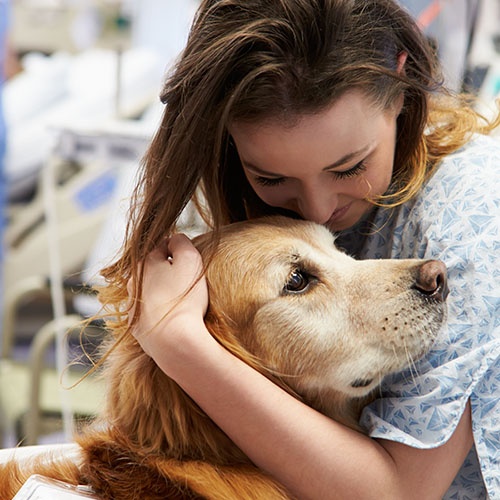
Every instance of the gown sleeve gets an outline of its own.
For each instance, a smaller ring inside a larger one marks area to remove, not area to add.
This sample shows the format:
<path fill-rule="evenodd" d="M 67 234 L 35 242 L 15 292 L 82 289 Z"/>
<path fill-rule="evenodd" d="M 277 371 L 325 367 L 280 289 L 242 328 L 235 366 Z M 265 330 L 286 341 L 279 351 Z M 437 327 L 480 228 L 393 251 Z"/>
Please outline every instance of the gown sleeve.
<path fill-rule="evenodd" d="M 360 423 L 371 436 L 400 442 L 416 448 L 432 448 L 442 445 L 451 437 L 469 399 L 471 403 L 475 446 L 483 477 L 492 498 L 500 498 L 500 191 L 500 142 L 481 138 L 474 141 L 465 149 L 446 159 L 413 203 L 400 208 L 392 229 L 391 242 L 393 258 L 429 258 L 442 260 L 447 265 L 450 293 L 447 300 L 448 312 L 447 322 L 431 351 L 406 371 L 389 376 L 383 382 L 381 396 L 364 410 Z"/>

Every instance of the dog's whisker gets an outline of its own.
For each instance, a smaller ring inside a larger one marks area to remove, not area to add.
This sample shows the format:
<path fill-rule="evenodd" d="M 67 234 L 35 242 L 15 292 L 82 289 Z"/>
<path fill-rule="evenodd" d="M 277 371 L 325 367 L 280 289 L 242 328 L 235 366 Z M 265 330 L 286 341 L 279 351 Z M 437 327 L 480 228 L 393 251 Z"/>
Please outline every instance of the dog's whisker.
<path fill-rule="evenodd" d="M 416 361 L 409 351 L 407 349 L 406 342 L 405 344 L 405 349 L 407 350 L 408 354 L 408 365 L 411 377 L 411 380 L 415 386 L 417 385 L 417 381 L 416 380 L 419 374 L 419 371 L 417 366 Z"/>
<path fill-rule="evenodd" d="M 416 369 L 414 362 L 414 360 L 411 354 L 408 349 L 407 343 L 405 341 L 403 345 L 406 361 L 406 365 L 409 373 L 409 377 L 412 382 L 414 382 L 415 381 Z M 405 380 L 408 381 L 408 379 Z"/>

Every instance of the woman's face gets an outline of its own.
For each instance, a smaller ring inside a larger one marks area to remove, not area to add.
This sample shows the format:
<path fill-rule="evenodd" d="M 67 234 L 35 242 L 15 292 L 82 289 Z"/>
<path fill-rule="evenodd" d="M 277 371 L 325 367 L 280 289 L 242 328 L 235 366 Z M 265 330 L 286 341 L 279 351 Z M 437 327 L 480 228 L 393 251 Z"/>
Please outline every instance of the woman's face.
<path fill-rule="evenodd" d="M 278 121 L 269 120 L 259 123 L 234 122 L 229 129 L 237 148 L 246 177 L 257 195 L 269 205 L 294 211 L 301 217 L 324 225 L 333 231 L 339 231 L 352 226 L 374 206 L 366 200 L 385 193 L 389 186 L 393 170 L 396 130 L 396 118 L 401 108 L 402 100 L 394 109 L 382 111 L 376 107 L 359 91 L 352 91 L 345 94 L 326 110 L 316 114 L 302 116 L 295 124 L 288 126 Z"/>

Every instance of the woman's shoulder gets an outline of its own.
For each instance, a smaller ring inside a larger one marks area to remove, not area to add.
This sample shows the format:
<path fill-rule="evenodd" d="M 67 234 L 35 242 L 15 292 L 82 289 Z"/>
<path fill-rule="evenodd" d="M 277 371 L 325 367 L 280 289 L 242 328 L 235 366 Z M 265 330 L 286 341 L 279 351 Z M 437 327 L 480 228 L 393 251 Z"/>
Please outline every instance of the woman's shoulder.
<path fill-rule="evenodd" d="M 444 177 L 453 177 L 458 180 L 462 179 L 465 182 L 469 182 L 469 175 L 475 175 L 479 176 L 478 180 L 488 177 L 490 181 L 500 182 L 500 137 L 496 137 L 481 135 L 477 134 L 461 148 L 444 158 L 442 162 L 438 166 L 434 175 L 429 182 L 431 186 L 435 177 L 440 180 Z"/>
<path fill-rule="evenodd" d="M 389 223 L 382 219 L 382 211 L 376 226 L 384 228 L 385 241 L 391 246 L 391 256 L 402 257 L 422 257 L 437 254 L 445 247 L 459 248 L 468 244 L 478 246 L 480 240 L 490 240 L 500 235 L 500 139 L 483 136 L 477 136 L 464 146 L 444 159 L 431 177 L 415 197 L 393 211 L 388 211 Z"/>
<path fill-rule="evenodd" d="M 375 209 L 370 219 L 339 237 L 339 244 L 348 251 L 360 258 L 385 258 L 389 256 L 400 258 L 424 256 L 423 242 L 438 244 L 451 240 L 455 242 L 460 239 L 474 241 L 488 234 L 493 235 L 499 233 L 500 215 L 500 138 L 476 135 L 462 148 L 447 156 L 436 169 L 434 173 L 414 198 L 393 209 Z"/>
<path fill-rule="evenodd" d="M 500 205 L 500 143 L 500 138 L 477 135 L 462 148 L 444 158 L 432 176 L 424 186 L 415 201 L 417 205 L 424 204 L 428 210 L 432 206 L 437 209 L 441 204 L 449 208 L 453 205 L 465 208 L 481 200 L 485 201 L 489 200 L 496 205 Z"/>

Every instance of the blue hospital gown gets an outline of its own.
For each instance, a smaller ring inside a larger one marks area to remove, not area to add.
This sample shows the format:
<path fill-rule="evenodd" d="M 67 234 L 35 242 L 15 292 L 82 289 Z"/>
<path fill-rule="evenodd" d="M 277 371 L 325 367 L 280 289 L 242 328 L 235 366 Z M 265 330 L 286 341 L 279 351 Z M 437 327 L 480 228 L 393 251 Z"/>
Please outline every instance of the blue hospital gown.
<path fill-rule="evenodd" d="M 453 433 L 469 398 L 472 411 L 474 446 L 444 498 L 465 500 L 500 499 L 500 140 L 480 136 L 474 138 L 467 146 L 446 158 L 416 198 L 395 209 L 377 209 L 372 217 L 339 236 L 338 244 L 358 258 L 428 258 L 444 260 L 449 272 L 448 322 L 431 352 L 410 370 L 388 377 L 383 383 L 381 397 L 363 411 L 361 423 L 371 436 L 400 442 L 416 448 L 433 448 L 445 443 Z"/>

